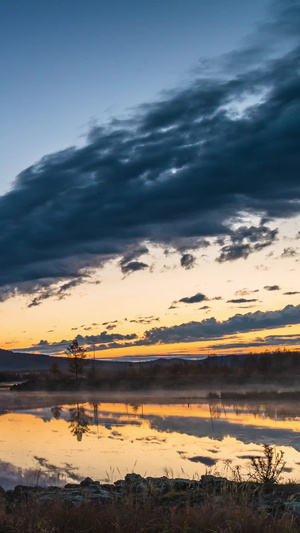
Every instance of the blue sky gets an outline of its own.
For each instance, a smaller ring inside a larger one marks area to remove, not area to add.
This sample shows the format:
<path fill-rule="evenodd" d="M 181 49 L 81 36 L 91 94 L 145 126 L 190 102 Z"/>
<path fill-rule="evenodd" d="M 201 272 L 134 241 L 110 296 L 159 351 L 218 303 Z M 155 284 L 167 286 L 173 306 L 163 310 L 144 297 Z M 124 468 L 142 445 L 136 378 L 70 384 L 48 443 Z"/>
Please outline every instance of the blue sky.
<path fill-rule="evenodd" d="M 157 98 L 161 91 L 174 88 L 192 78 L 204 59 L 217 57 L 239 46 L 254 29 L 257 22 L 267 18 L 266 1 L 241 2 L 237 0 L 190 0 L 186 3 L 178 0 L 150 1 L 125 0 L 104 1 L 54 0 L 40 2 L 36 0 L 0 0 L 1 33 L 0 38 L 1 84 L 0 112 L 2 119 L 0 181 L 1 192 L 5 192 L 17 174 L 46 154 L 82 143 L 92 121 L 102 122 L 126 114 L 133 107 Z"/>

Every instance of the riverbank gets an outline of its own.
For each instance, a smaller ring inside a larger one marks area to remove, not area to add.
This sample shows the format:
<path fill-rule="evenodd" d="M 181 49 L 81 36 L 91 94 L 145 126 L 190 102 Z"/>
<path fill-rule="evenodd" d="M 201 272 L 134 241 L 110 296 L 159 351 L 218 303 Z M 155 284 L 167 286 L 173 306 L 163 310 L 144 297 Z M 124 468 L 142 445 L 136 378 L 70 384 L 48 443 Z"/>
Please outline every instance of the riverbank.
<path fill-rule="evenodd" d="M 157 532 L 231 532 L 248 533 L 259 532 L 285 533 L 300 532 L 300 484 L 266 485 L 250 482 L 237 482 L 210 475 L 203 475 L 199 480 L 144 477 L 133 473 L 112 484 L 102 484 L 89 478 L 84 479 L 81 483 L 68 484 L 64 487 L 39 487 L 17 486 L 14 490 L 0 491 L 0 531 L 4 533 L 51 533 L 64 533 Z"/>

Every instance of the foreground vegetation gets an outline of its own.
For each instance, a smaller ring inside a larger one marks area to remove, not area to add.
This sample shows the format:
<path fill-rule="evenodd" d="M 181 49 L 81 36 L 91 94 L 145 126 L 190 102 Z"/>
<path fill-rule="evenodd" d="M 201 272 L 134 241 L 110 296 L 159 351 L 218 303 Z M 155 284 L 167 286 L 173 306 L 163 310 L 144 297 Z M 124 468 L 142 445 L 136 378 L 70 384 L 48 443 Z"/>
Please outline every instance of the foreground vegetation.
<path fill-rule="evenodd" d="M 68 484 L 63 488 L 53 487 L 47 488 L 18 486 L 13 490 L 0 492 L 0 529 L 1 533 L 138 533 L 204 532 L 209 533 L 285 533 L 300 532 L 300 486 L 291 484 L 278 485 L 284 466 L 283 453 L 268 445 L 263 445 L 263 456 L 251 457 L 252 471 L 247 481 L 241 481 L 239 469 L 235 471 L 235 480 L 230 481 L 226 479 L 209 475 L 202 476 L 200 480 L 157 478 L 144 478 L 137 474 L 127 474 L 124 480 L 120 480 L 111 485 L 99 483 L 87 478 L 79 484 Z"/>
<path fill-rule="evenodd" d="M 58 500 L 51 504 L 27 503 L 23 502 L 13 511 L 6 508 L 4 501 L 0 504 L 0 533 L 108 533 L 112 532 L 125 533 L 172 533 L 191 533 L 195 532 L 212 533 L 295 533 L 300 531 L 299 522 L 296 517 L 289 513 L 281 510 L 274 514 L 265 509 L 254 509 L 247 494 L 236 496 L 224 493 L 220 496 L 207 496 L 201 504 L 192 505 L 188 502 L 176 504 L 172 499 L 168 502 L 167 498 L 162 499 L 161 504 L 153 503 L 150 499 L 143 502 L 136 502 L 134 498 L 130 497 L 120 503 L 110 503 L 101 506 L 87 502 L 78 507 L 71 506 Z"/>

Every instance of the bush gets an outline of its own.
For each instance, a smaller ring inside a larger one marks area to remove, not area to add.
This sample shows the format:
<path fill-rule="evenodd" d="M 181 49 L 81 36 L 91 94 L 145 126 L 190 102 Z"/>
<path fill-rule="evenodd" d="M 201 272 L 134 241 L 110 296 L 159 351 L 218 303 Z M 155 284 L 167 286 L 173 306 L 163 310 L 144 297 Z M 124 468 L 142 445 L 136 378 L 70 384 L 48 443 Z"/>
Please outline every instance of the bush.
<path fill-rule="evenodd" d="M 276 448 L 265 444 L 264 443 L 263 448 L 264 456 L 253 456 L 250 458 L 251 462 L 252 472 L 250 476 L 253 480 L 265 484 L 272 484 L 277 483 L 280 479 L 281 474 L 286 464 L 286 463 L 283 459 L 284 452 L 282 451 L 276 452 Z"/>

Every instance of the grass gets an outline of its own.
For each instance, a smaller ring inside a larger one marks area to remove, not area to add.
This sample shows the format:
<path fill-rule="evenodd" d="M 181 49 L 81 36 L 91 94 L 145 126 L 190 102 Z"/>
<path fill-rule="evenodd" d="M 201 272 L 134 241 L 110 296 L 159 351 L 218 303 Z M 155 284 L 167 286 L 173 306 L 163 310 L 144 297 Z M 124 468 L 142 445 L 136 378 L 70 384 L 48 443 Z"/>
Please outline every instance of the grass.
<path fill-rule="evenodd" d="M 90 503 L 85 503 L 79 507 L 70 506 L 58 500 L 50 505 L 32 503 L 19 505 L 14 512 L 8 512 L 2 500 L 0 507 L 0 533 L 157 533 L 191 533 L 195 532 L 212 533 L 295 533 L 300 531 L 300 527 L 292 516 L 286 513 L 275 516 L 263 509 L 259 511 L 252 508 L 246 495 L 242 496 L 243 500 L 235 501 L 232 495 L 226 493 L 218 497 L 205 498 L 202 504 L 191 505 L 188 501 L 183 504 L 169 504 L 153 505 L 149 499 L 143 502 L 135 502 L 133 498 L 129 497 L 124 501 L 100 506 Z"/>
<path fill-rule="evenodd" d="M 300 533 L 300 509 L 298 515 L 296 510 L 300 498 L 299 484 L 277 485 L 284 464 L 282 452 L 276 452 L 276 448 L 264 445 L 262 456 L 252 458 L 252 467 L 257 481 L 242 481 L 239 469 L 234 474 L 235 481 L 229 481 L 217 486 L 212 483 L 196 487 L 190 492 L 173 487 L 166 493 L 161 493 L 155 486 L 141 493 L 130 491 L 104 504 L 87 501 L 80 505 L 72 505 L 63 501 L 59 496 L 47 504 L 35 500 L 27 494 L 24 500 L 8 503 L 4 494 L 0 494 L 0 533 L 197 533 Z M 113 478 L 115 473 L 112 469 L 107 476 Z M 173 474 L 171 470 L 165 470 L 167 475 Z M 282 502 L 289 502 L 290 508 L 286 505 Z"/>

